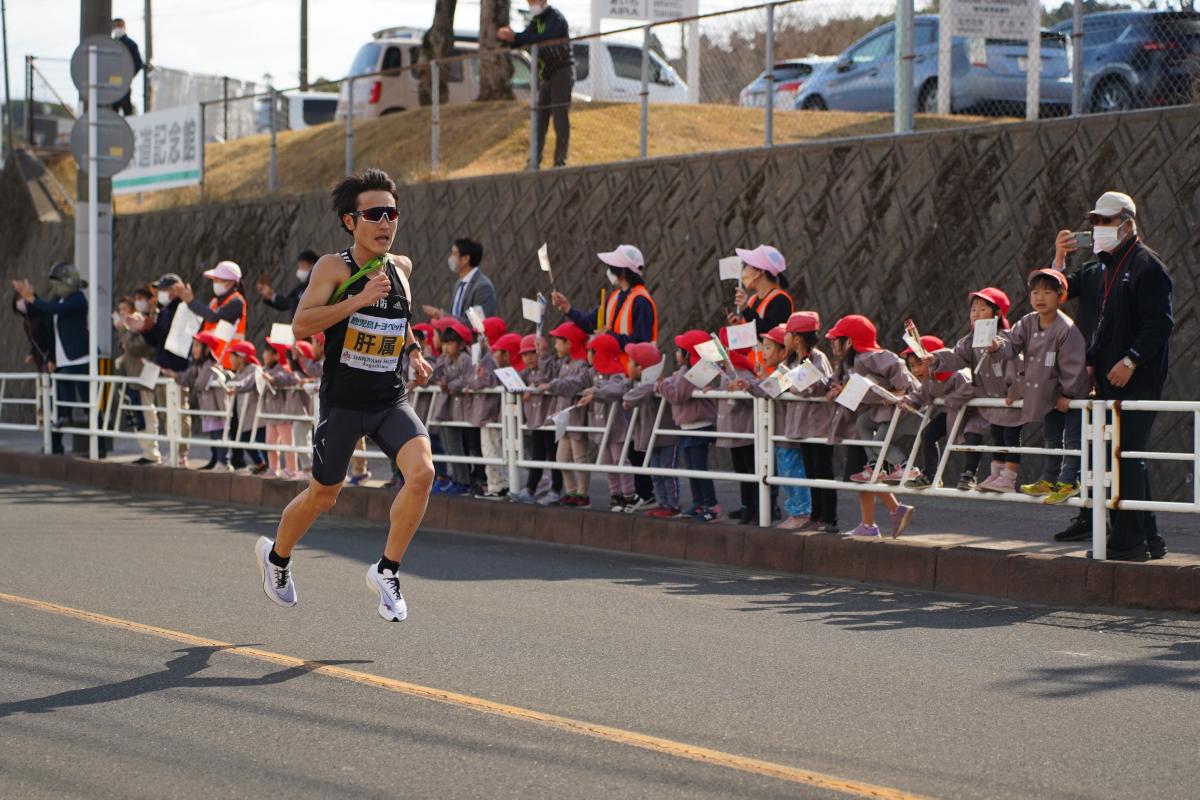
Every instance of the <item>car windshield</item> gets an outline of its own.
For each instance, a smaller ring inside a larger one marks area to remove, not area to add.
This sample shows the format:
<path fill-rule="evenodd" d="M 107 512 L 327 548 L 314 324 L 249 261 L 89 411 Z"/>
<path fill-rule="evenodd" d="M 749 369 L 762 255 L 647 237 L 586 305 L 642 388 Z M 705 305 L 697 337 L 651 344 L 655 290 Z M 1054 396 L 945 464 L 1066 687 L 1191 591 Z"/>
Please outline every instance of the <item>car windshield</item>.
<path fill-rule="evenodd" d="M 356 56 L 350 69 L 350 75 L 361 75 L 375 71 L 376 66 L 381 48 L 379 44 L 370 43 L 361 47 Z"/>
<path fill-rule="evenodd" d="M 774 70 L 774 80 L 777 82 L 790 81 L 808 76 L 812 71 L 811 65 L 807 64 L 790 64 L 786 65 L 777 65 Z"/>

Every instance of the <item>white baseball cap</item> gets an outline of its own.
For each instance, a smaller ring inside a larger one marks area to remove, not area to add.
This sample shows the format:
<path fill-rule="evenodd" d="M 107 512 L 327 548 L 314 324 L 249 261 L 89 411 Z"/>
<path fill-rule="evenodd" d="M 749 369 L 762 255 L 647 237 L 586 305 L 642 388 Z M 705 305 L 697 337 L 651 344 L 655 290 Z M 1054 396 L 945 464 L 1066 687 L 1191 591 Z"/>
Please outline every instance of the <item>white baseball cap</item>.
<path fill-rule="evenodd" d="M 219 262 L 211 269 L 203 273 L 203 277 L 215 280 L 237 282 L 242 280 L 242 271 L 239 265 L 232 261 L 225 260 Z"/>
<path fill-rule="evenodd" d="M 1131 197 L 1123 192 L 1109 191 L 1102 194 L 1089 214 L 1105 217 L 1115 217 L 1125 212 L 1136 217 L 1136 205 Z"/>
<path fill-rule="evenodd" d="M 774 247 L 763 244 L 752 250 L 736 248 L 735 252 L 737 256 L 743 263 L 776 276 L 786 270 L 786 263 L 781 253 Z"/>
<path fill-rule="evenodd" d="M 629 269 L 639 276 L 643 274 L 644 268 L 644 259 L 640 250 L 635 246 L 627 244 L 621 244 L 612 252 L 597 253 L 597 257 L 604 263 L 613 267 Z"/>

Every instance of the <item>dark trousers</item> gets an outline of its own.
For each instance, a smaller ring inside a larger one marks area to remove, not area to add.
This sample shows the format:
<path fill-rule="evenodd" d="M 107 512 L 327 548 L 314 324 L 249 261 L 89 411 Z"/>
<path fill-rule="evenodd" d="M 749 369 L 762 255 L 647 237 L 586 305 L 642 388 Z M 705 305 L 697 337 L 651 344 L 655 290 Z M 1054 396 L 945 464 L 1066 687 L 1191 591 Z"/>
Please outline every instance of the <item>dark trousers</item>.
<path fill-rule="evenodd" d="M 1158 535 L 1156 519 L 1154 512 L 1114 510 L 1110 512 L 1111 533 L 1110 548 L 1117 551 L 1128 550 Z M 1120 451 L 1143 451 L 1147 449 L 1152 426 L 1156 416 L 1155 412 L 1124 412 L 1120 413 Z M 1151 500 L 1151 489 L 1146 464 L 1143 459 L 1121 458 L 1118 496 L 1123 500 Z"/>
<path fill-rule="evenodd" d="M 948 433 L 946 412 L 938 413 L 928 424 L 922 432 L 919 458 L 921 470 L 928 479 L 932 480 L 936 472 L 941 455 L 939 443 Z"/>
<path fill-rule="evenodd" d="M 570 134 L 569 110 L 574 79 L 573 68 L 570 64 L 561 67 L 548 76 L 539 76 L 539 89 L 537 119 L 538 132 L 537 149 L 537 160 L 540 167 L 545 142 L 551 118 L 553 118 L 556 141 L 554 156 L 554 167 L 566 166 Z"/>
<path fill-rule="evenodd" d="M 55 396 L 58 403 L 86 403 L 89 398 L 89 385 L 86 381 L 62 380 L 56 382 Z M 77 422 L 80 427 L 86 427 L 89 409 L 72 406 L 68 407 L 59 405 L 56 410 L 55 427 L 73 427 Z M 85 364 L 57 368 L 58 375 L 88 375 L 89 365 Z M 52 429 L 51 437 L 52 453 L 59 454 L 64 453 L 62 434 Z"/>
<path fill-rule="evenodd" d="M 814 479 L 834 479 L 833 454 L 833 447 L 829 445 L 803 443 L 801 449 L 807 477 Z M 838 503 L 837 492 L 831 489 L 811 488 L 811 520 L 831 525 L 837 525 L 837 507 Z"/>
<path fill-rule="evenodd" d="M 646 499 L 651 499 L 655 497 L 653 478 L 647 475 L 639 474 L 634 476 L 635 491 L 639 498 Z M 646 457 L 646 452 L 635 450 L 631 448 L 628 458 L 632 466 L 641 467 Z"/>
<path fill-rule="evenodd" d="M 542 461 L 555 461 L 557 449 L 553 431 L 541 430 L 535 430 L 526 433 L 526 453 L 529 460 Z M 535 493 L 544 471 L 540 468 L 530 468 L 526 484 L 526 488 L 531 495 Z M 551 469 L 551 485 L 554 492 L 562 494 L 563 485 L 562 470 Z"/>
<path fill-rule="evenodd" d="M 1082 415 L 1080 411 L 1072 409 L 1065 413 L 1055 410 L 1049 412 L 1044 419 L 1044 440 L 1046 448 L 1080 449 L 1082 434 Z M 1074 483 L 1080 481 L 1081 459 L 1077 456 L 1047 456 L 1041 479 L 1052 482 Z"/>
<path fill-rule="evenodd" d="M 111 105 L 112 110 L 127 116 L 131 116 L 134 112 L 131 100 L 131 96 L 128 92 L 120 99 Z"/>
<path fill-rule="evenodd" d="M 683 458 L 685 468 L 692 471 L 708 471 L 708 452 L 709 446 L 707 437 L 701 441 L 699 437 L 682 437 L 678 450 Z M 713 509 L 717 504 L 714 482 L 710 479 L 688 478 L 694 506 L 703 509 Z"/>
<path fill-rule="evenodd" d="M 993 444 L 998 447 L 1020 447 L 1022 430 L 1021 426 L 1005 426 L 992 424 L 990 430 Z M 1002 450 L 993 454 L 993 460 L 997 462 L 1014 463 L 1020 463 L 1021 457 L 1019 453 L 1011 453 Z"/>
<path fill-rule="evenodd" d="M 215 430 L 208 433 L 209 438 L 213 440 L 214 444 L 211 449 L 210 464 L 214 464 L 218 463 L 225 464 L 229 464 L 229 455 L 228 448 L 222 446 L 218 447 L 216 443 L 222 440 L 224 435 L 224 430 Z"/>
<path fill-rule="evenodd" d="M 462 428 L 466 455 L 476 457 L 482 457 L 481 432 L 480 428 Z M 483 464 L 468 465 L 473 486 L 486 486 L 486 469 L 484 465 Z"/>
<path fill-rule="evenodd" d="M 245 455 L 239 459 L 238 454 L 243 451 L 239 448 L 233 457 L 235 462 L 239 462 L 239 466 L 244 465 L 244 460 L 247 456 L 253 464 L 257 466 L 266 463 L 265 455 L 261 450 L 255 449 L 245 449 Z M 265 444 L 265 427 L 261 427 L 251 431 L 243 431 L 238 439 L 245 443 L 256 442 Z"/>
<path fill-rule="evenodd" d="M 963 475 L 969 473 L 973 476 L 977 474 L 983 454 L 982 452 L 969 452 L 964 454 Z M 975 433 L 964 433 L 964 439 L 965 443 L 970 446 L 976 447 L 983 444 L 984 438 L 981 434 Z"/>
<path fill-rule="evenodd" d="M 730 448 L 730 454 L 735 472 L 742 474 L 754 474 L 754 448 L 750 446 Z M 754 510 L 758 509 L 758 485 L 753 482 L 739 482 L 740 499 L 742 507 Z"/>

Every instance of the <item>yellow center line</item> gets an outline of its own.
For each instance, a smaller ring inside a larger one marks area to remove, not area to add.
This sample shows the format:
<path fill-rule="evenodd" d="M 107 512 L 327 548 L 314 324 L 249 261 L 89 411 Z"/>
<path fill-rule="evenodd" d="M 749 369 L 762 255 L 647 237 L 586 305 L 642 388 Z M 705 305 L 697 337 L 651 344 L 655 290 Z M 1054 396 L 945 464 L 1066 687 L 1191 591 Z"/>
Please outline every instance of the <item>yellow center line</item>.
<path fill-rule="evenodd" d="M 0 601 L 93 623 L 159 637 L 185 644 L 220 648 L 225 652 L 288 667 L 303 667 L 315 673 L 346 681 L 487 713 L 520 720 L 693 761 L 860 797 L 888 800 L 926 800 L 920 796 L 899 790 L 742 756 L 663 738 L 496 702 L 468 695 L 407 682 L 337 666 L 319 664 L 303 659 L 258 648 L 239 646 L 182 632 L 16 595 L 0 593 Z"/>

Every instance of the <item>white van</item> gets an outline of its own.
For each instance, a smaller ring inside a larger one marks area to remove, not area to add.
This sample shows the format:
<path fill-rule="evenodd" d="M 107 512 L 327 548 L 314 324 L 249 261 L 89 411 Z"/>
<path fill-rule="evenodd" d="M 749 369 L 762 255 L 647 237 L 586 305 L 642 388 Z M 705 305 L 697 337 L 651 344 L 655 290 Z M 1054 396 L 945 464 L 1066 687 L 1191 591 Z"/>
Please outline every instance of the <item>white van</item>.
<path fill-rule="evenodd" d="M 354 118 L 371 118 L 419 107 L 419 71 L 403 68 L 418 64 L 423 31 L 412 28 L 390 28 L 375 32 L 373 40 L 359 49 L 349 71 L 350 76 L 369 75 L 354 82 Z M 477 59 L 444 63 L 441 68 L 447 72 L 449 103 L 466 103 L 477 99 L 479 90 L 479 63 Z M 529 94 L 529 57 L 524 51 L 513 50 L 509 55 L 513 63 L 512 87 L 516 97 L 527 102 Z M 477 38 L 473 33 L 456 31 L 452 56 L 465 55 L 478 50 Z M 345 120 L 348 88 L 344 81 L 338 95 L 336 119 Z M 370 73 L 404 69 L 393 74 L 375 76 Z"/>
<path fill-rule="evenodd" d="M 591 100 L 613 102 L 640 102 L 641 88 L 641 66 L 643 47 L 639 44 L 599 39 L 576 43 L 572 44 L 576 77 L 574 92 Z M 650 51 L 648 82 L 650 103 L 687 103 L 688 87 L 671 65 L 656 52 Z"/>
<path fill-rule="evenodd" d="M 298 130 L 334 121 L 339 95 L 329 92 L 311 92 L 290 91 L 277 93 L 277 130 Z M 270 102 L 268 97 L 259 97 L 256 102 L 256 131 L 261 132 L 269 131 L 270 127 L 269 107 Z"/>

